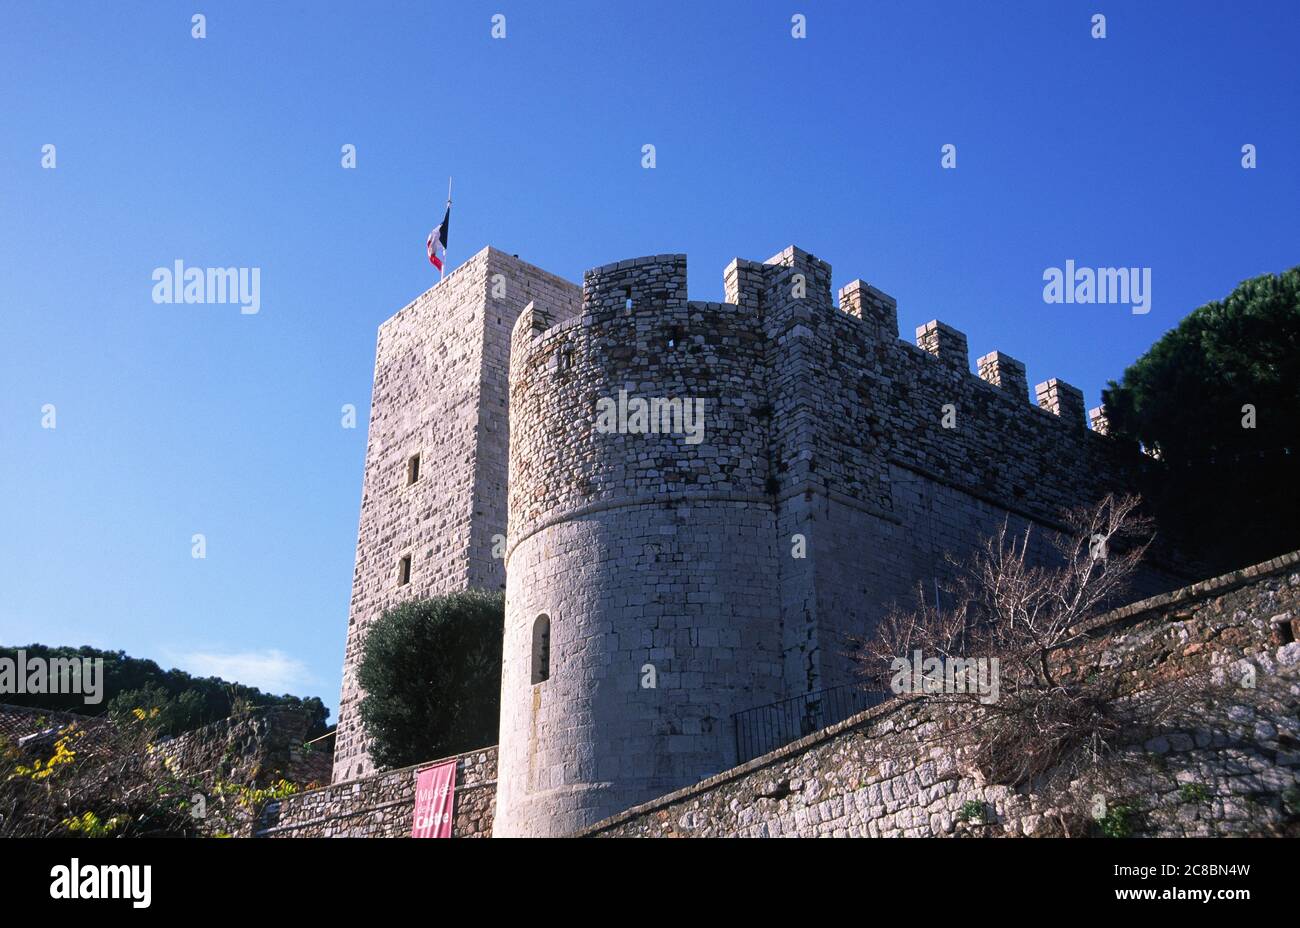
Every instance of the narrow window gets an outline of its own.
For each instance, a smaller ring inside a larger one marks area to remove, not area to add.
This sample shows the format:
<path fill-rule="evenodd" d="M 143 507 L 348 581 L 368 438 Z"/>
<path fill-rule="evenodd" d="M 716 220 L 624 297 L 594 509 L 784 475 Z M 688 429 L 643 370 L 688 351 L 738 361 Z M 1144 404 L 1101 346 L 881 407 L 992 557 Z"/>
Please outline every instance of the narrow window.
<path fill-rule="evenodd" d="M 1294 629 L 1291 621 L 1276 621 L 1272 623 L 1273 636 L 1273 640 L 1275 644 L 1284 646 L 1295 641 Z"/>
<path fill-rule="evenodd" d="M 633 307 L 632 291 L 630 287 L 624 290 L 625 300 L 625 310 L 630 312 Z"/>
<path fill-rule="evenodd" d="M 420 454 L 418 453 L 408 458 L 407 469 L 407 484 L 408 486 L 414 483 L 419 479 L 420 465 Z"/>
<path fill-rule="evenodd" d="M 536 684 L 546 681 L 549 677 L 550 641 L 550 624 L 549 617 L 543 614 L 537 617 L 533 625 L 531 684 Z"/>
<path fill-rule="evenodd" d="M 411 568 L 411 555 L 401 557 L 399 562 L 398 585 L 401 586 L 406 585 L 410 582 Z"/>

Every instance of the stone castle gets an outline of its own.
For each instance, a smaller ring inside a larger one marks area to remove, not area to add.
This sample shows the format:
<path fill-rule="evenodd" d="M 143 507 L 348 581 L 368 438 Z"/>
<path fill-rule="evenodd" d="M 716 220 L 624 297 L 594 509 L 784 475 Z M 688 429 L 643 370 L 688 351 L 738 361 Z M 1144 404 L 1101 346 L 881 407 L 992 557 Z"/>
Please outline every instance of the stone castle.
<path fill-rule="evenodd" d="M 726 269 L 724 303 L 688 300 L 685 256 L 660 254 L 587 270 L 582 288 L 492 248 L 484 249 L 380 327 L 333 779 L 338 784 L 373 772 L 357 713 L 356 665 L 368 623 L 397 602 L 473 587 L 507 591 L 495 835 L 564 835 L 736 765 L 733 713 L 854 681 L 853 645 L 892 603 L 939 595 L 947 555 L 962 557 L 1006 522 L 1017 532 L 1035 525 L 1036 556 L 1046 559 L 1063 510 L 1133 486 L 1143 457 L 1105 435 L 1105 415 L 1094 409 L 1090 430 L 1080 390 L 1056 379 L 1038 385 L 1031 404 L 1024 364 L 994 350 L 971 373 L 965 335 L 936 320 L 917 328 L 915 346 L 899 340 L 895 300 L 859 279 L 832 296 L 830 265 L 793 246 L 762 263 L 736 259 Z M 703 402 L 703 429 L 689 440 L 676 429 L 598 429 L 597 405 L 621 397 Z M 1139 580 L 1138 596 L 1179 586 L 1178 575 L 1154 565 Z"/>

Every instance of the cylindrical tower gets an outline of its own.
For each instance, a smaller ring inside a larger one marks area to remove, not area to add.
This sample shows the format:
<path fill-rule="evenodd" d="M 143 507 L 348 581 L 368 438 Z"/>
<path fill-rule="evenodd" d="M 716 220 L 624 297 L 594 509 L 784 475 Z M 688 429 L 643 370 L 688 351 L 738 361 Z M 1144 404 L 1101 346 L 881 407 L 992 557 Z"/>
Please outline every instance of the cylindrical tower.
<path fill-rule="evenodd" d="M 537 308 L 525 309 L 514 328 L 511 359 L 509 513 L 506 611 L 496 835 L 560 835 L 718 772 L 736 762 L 731 714 L 783 696 L 778 568 L 767 459 L 768 404 L 761 322 L 751 309 L 729 304 L 687 303 L 684 255 L 629 260 L 586 272 L 581 317 L 548 329 L 549 319 Z"/>

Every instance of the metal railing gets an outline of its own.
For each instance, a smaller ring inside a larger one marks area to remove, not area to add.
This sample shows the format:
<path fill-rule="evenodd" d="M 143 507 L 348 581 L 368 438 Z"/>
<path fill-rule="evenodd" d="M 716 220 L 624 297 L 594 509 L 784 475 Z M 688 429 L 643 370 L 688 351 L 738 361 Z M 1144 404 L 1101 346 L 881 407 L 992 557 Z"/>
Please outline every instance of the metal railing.
<path fill-rule="evenodd" d="M 882 703 L 892 696 L 891 692 L 859 684 L 847 684 L 808 693 L 733 714 L 737 753 L 737 764 L 741 764 Z"/>

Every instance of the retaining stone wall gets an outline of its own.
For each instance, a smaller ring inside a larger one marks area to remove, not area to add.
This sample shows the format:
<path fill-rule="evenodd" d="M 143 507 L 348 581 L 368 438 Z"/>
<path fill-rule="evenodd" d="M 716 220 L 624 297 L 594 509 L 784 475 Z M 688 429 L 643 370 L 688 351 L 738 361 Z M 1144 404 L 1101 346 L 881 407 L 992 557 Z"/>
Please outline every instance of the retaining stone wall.
<path fill-rule="evenodd" d="M 328 751 L 308 748 L 304 743 L 309 721 L 304 713 L 285 708 L 266 708 L 231 717 L 157 743 L 154 755 L 162 762 L 166 762 L 177 775 L 196 778 L 209 785 L 217 778 L 231 782 L 262 787 L 283 778 L 303 787 L 329 781 L 333 757 Z"/>
<path fill-rule="evenodd" d="M 1126 790 L 1104 797 L 1110 805 L 1134 808 L 1133 833 L 1153 836 L 1300 835 L 1300 641 L 1300 552 L 1114 611 L 1091 626 L 1092 639 L 1062 656 L 1075 673 L 1087 674 L 1097 665 L 1116 666 L 1140 688 L 1190 674 L 1208 683 L 1204 705 L 1189 707 L 1194 723 L 1184 722 L 1132 747 L 1131 754 L 1144 762 Z M 1047 835 L 1082 829 L 1075 810 L 1047 804 L 1033 790 L 988 783 L 958 755 L 951 754 L 927 739 L 938 716 L 922 699 L 896 700 L 744 765 L 595 825 L 584 834 L 599 836 L 916 836 Z M 915 745 L 910 754 L 882 747 L 900 740 Z M 968 821 L 963 809 L 980 808 L 984 822 Z"/>
<path fill-rule="evenodd" d="M 425 764 L 372 774 L 360 779 L 341 782 L 268 803 L 259 817 L 254 836 L 273 838 L 316 837 L 410 837 L 414 809 L 416 777 L 420 770 L 432 764 Z M 490 837 L 494 817 L 497 770 L 497 748 L 493 746 L 457 756 L 454 811 L 453 837 Z"/>

